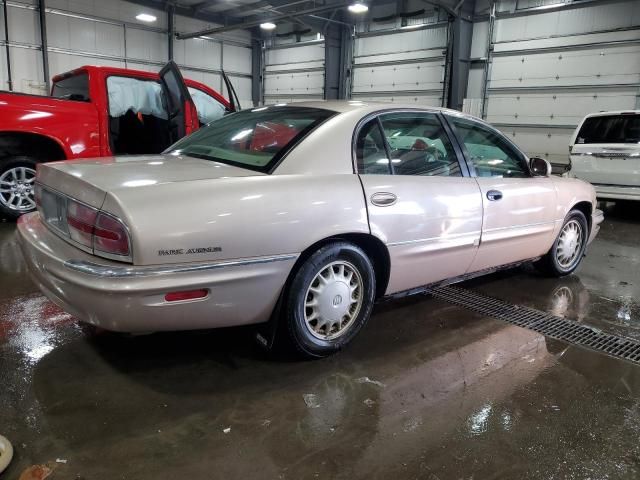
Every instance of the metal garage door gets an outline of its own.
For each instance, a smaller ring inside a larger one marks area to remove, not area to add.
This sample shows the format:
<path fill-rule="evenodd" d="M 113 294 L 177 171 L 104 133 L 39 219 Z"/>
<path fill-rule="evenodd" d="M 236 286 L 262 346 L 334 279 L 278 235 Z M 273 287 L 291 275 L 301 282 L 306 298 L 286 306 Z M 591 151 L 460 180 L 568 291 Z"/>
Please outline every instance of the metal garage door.
<path fill-rule="evenodd" d="M 351 95 L 353 99 L 367 99 L 400 102 L 419 103 L 424 105 L 441 106 L 442 104 L 446 57 L 447 29 L 446 23 L 439 23 L 425 27 L 407 29 L 398 33 L 358 33 L 354 42 L 353 73 Z"/>
<path fill-rule="evenodd" d="M 315 41 L 300 45 L 288 45 L 269 47 L 265 53 L 264 92 L 264 103 L 268 104 L 310 100 L 322 100 L 324 96 L 324 81 L 325 47 L 324 41 Z"/>
<path fill-rule="evenodd" d="M 640 1 L 620 1 L 612 3 L 546 12 L 533 10 L 521 15 L 507 14 L 501 17 L 499 11 L 495 20 L 493 48 L 489 70 L 487 96 L 485 103 L 486 118 L 507 133 L 530 155 L 542 156 L 553 163 L 562 164 L 568 162 L 568 146 L 570 137 L 580 120 L 588 113 L 606 110 L 624 110 L 637 108 L 640 89 Z"/>

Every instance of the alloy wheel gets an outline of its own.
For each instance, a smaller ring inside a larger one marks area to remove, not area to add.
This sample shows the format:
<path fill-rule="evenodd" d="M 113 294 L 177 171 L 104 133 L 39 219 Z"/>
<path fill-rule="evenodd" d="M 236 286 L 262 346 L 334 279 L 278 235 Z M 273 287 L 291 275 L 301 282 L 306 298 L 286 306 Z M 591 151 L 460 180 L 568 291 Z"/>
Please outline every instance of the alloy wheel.
<path fill-rule="evenodd" d="M 4 206 L 12 210 L 20 212 L 24 212 L 32 210 L 36 207 L 34 196 L 34 185 L 36 173 L 34 169 L 27 167 L 16 167 L 5 171 L 0 177 L 0 203 Z"/>

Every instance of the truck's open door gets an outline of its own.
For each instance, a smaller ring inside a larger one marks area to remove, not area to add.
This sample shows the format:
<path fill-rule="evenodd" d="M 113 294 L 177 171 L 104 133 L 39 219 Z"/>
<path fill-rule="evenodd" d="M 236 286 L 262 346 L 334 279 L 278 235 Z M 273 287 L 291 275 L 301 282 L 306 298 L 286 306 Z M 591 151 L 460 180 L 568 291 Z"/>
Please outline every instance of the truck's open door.
<path fill-rule="evenodd" d="M 223 69 L 222 73 L 222 77 L 228 92 L 229 99 L 231 112 L 236 112 L 241 110 L 241 106 L 234 87 L 226 74 Z"/>
<path fill-rule="evenodd" d="M 177 65 L 174 61 L 169 61 L 159 73 L 162 87 L 164 92 L 167 105 L 170 135 L 172 143 L 189 134 L 198 129 L 199 125 L 196 108 L 180 71 Z"/>

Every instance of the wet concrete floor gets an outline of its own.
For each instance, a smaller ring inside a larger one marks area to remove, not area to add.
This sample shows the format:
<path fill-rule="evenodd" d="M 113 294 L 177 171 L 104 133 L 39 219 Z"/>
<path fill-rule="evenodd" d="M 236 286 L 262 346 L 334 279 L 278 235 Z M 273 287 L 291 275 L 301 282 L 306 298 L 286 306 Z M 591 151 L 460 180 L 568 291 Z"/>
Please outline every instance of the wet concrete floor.
<path fill-rule="evenodd" d="M 29 280 L 15 244 L 12 222 L 0 224 L 0 433 L 12 439 L 16 452 L 11 466 L 0 478 L 15 479 L 30 465 L 47 464 L 54 470 L 49 479 L 294 479 L 313 478 L 520 479 L 611 479 L 640 477 L 640 368 L 463 310 L 424 295 L 378 305 L 370 322 L 347 351 L 324 361 L 298 361 L 268 357 L 252 342 L 250 329 L 160 334 L 132 338 L 98 332 L 81 325 L 42 297 Z M 467 287 L 510 301 L 553 312 L 619 334 L 640 339 L 640 247 L 640 214 L 631 207 L 608 210 L 604 228 L 578 273 L 565 279 L 545 279 L 524 268 L 465 283 Z"/>

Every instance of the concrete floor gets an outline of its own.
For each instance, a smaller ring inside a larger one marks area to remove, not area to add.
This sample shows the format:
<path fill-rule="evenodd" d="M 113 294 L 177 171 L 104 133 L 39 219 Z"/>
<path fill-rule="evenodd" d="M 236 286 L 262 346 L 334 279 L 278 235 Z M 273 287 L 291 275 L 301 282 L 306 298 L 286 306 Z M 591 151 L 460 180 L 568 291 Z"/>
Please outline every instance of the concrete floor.
<path fill-rule="evenodd" d="M 269 359 L 252 343 L 250 329 L 162 334 L 132 338 L 100 333 L 82 326 L 43 298 L 29 281 L 15 245 L 13 223 L 0 223 L 0 432 L 12 440 L 16 449 L 15 459 L 2 478 L 15 479 L 30 465 L 47 464 L 55 470 L 49 479 L 247 479 L 358 478 L 377 479 L 522 478 L 603 479 L 640 477 L 640 368 L 594 353 L 422 296 L 378 305 L 369 324 L 347 351 L 327 360 L 307 362 Z M 498 274 L 465 284 L 469 288 L 572 318 L 606 330 L 640 339 L 640 247 L 640 215 L 634 207 L 609 209 L 603 229 L 578 273 L 562 280 L 542 278 L 525 269 Z"/>

